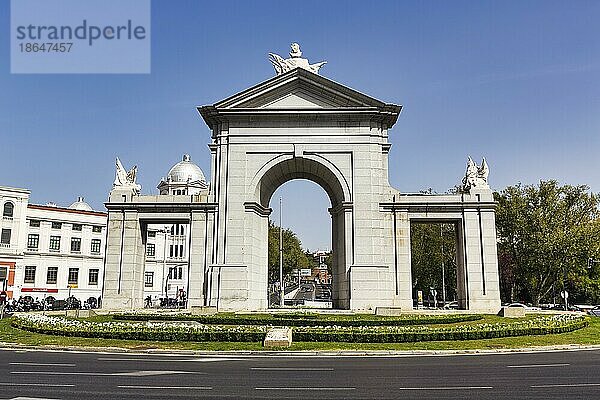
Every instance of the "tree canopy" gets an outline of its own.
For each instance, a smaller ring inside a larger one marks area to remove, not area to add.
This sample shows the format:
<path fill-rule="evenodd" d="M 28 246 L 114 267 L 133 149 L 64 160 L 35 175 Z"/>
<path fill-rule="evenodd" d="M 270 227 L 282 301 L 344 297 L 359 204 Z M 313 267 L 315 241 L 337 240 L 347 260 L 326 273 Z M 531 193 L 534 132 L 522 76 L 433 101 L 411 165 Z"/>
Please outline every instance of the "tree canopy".
<path fill-rule="evenodd" d="M 494 193 L 498 206 L 496 212 L 496 221 L 498 237 L 498 255 L 502 296 L 505 301 L 528 301 L 538 305 L 541 301 L 554 302 L 563 288 L 563 282 L 573 301 L 589 301 L 598 303 L 600 299 L 600 289 L 597 267 L 588 270 L 588 259 L 600 259 L 600 213 L 598 208 L 600 196 L 589 193 L 589 187 L 583 185 L 577 186 L 565 185 L 561 186 L 555 181 L 541 181 L 538 185 L 522 185 L 510 186 L 498 193 Z"/>
<path fill-rule="evenodd" d="M 311 261 L 302 249 L 301 242 L 295 233 L 289 229 L 283 229 L 282 235 L 283 237 L 283 274 L 287 275 L 294 269 L 308 268 L 312 265 Z M 269 220 L 268 247 L 268 260 L 269 282 L 274 282 L 279 280 L 279 227 L 275 226 L 273 222 Z"/>

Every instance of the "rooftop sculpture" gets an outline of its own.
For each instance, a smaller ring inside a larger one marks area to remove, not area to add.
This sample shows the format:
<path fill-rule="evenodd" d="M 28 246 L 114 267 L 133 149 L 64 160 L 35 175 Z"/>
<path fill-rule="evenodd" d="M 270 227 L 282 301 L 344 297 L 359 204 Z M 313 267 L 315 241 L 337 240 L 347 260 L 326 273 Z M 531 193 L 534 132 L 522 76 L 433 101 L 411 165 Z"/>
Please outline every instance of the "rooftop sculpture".
<path fill-rule="evenodd" d="M 113 184 L 113 188 L 120 187 L 125 188 L 129 188 L 133 189 L 138 193 L 141 189 L 141 185 L 136 183 L 137 166 L 132 167 L 129 171 L 126 171 L 118 157 L 116 159 L 116 173 L 115 180 Z"/>
<path fill-rule="evenodd" d="M 302 53 L 300 49 L 300 45 L 296 42 L 291 44 L 290 58 L 284 59 L 276 53 L 269 53 L 269 59 L 273 65 L 277 75 L 280 75 L 293 69 L 297 68 L 301 68 L 309 71 L 318 74 L 320 68 L 328 62 L 325 61 L 313 64 L 309 64 L 308 59 L 302 57 Z"/>
<path fill-rule="evenodd" d="M 489 188 L 488 180 L 489 171 L 489 167 L 484 157 L 482 160 L 481 166 L 477 166 L 477 164 L 473 161 L 471 157 L 468 157 L 467 167 L 465 176 L 462 181 L 463 185 L 463 189 L 467 191 L 473 188 Z"/>

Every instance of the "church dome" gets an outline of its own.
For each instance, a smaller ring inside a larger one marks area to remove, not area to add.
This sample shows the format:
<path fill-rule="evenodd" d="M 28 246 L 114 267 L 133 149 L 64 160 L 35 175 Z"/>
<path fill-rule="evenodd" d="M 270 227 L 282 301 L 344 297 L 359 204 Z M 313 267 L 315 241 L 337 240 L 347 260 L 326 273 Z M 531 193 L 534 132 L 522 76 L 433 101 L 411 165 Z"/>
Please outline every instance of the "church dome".
<path fill-rule="evenodd" d="M 196 182 L 197 181 L 206 182 L 204 174 L 200 168 L 196 164 L 192 162 L 190 157 L 188 154 L 184 154 L 182 160 L 173 166 L 169 171 L 167 175 L 167 181 L 174 183 Z"/>
<path fill-rule="evenodd" d="M 82 211 L 93 211 L 92 207 L 86 202 L 85 202 L 83 197 L 78 197 L 77 201 L 73 202 L 68 208 L 70 209 Z"/>

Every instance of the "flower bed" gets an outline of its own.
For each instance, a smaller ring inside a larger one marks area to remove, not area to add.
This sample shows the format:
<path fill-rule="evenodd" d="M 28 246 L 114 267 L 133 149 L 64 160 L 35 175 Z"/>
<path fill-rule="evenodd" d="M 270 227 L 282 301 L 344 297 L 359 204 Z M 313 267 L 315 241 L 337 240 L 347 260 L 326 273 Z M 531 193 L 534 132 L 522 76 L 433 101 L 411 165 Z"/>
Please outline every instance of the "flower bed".
<path fill-rule="evenodd" d="M 519 336 L 552 334 L 570 332 L 587 326 L 588 322 L 584 316 L 576 315 L 553 315 L 551 316 L 542 316 L 524 321 L 516 321 L 491 324 L 476 324 L 445 327 L 412 326 L 406 327 L 348 327 L 332 326 L 313 328 L 304 327 L 294 329 L 294 341 L 341 342 L 384 343 L 419 342 L 434 341 L 472 340 Z"/>
<path fill-rule="evenodd" d="M 587 326 L 588 322 L 583 315 L 564 315 L 541 316 L 523 321 L 515 321 L 492 324 L 476 324 L 440 327 L 418 326 L 378 326 L 346 327 L 338 325 L 294 328 L 293 335 L 294 341 L 305 342 L 337 342 L 380 343 L 486 339 L 515 336 L 551 334 L 569 332 Z M 154 323 L 112 322 L 93 322 L 33 314 L 21 314 L 13 318 L 12 325 L 23 330 L 53 335 L 135 340 L 172 341 L 258 342 L 263 341 L 268 326 L 246 325 L 233 326 L 221 325 L 185 325 L 163 322 Z"/>
<path fill-rule="evenodd" d="M 209 325 L 261 325 L 303 327 L 316 327 L 326 325 L 333 325 L 343 327 L 390 326 L 424 325 L 429 324 L 447 324 L 481 320 L 483 316 L 472 314 L 430 315 L 408 315 L 396 317 L 377 317 L 372 315 L 367 318 L 350 315 L 318 315 L 310 314 L 306 317 L 302 314 L 286 314 L 282 315 L 272 314 L 243 315 L 229 314 L 203 315 L 193 315 L 181 313 L 175 314 L 161 314 L 145 313 L 126 313 L 113 315 L 113 319 L 126 321 L 194 321 Z"/>
<path fill-rule="evenodd" d="M 36 314 L 22 314 L 15 317 L 12 322 L 12 326 L 25 330 L 39 333 L 63 336 L 135 340 L 172 341 L 192 341 L 203 342 L 208 341 L 231 342 L 258 342 L 262 341 L 266 332 L 266 327 L 258 326 L 230 326 L 202 325 L 188 326 L 163 323 L 93 322 Z"/>

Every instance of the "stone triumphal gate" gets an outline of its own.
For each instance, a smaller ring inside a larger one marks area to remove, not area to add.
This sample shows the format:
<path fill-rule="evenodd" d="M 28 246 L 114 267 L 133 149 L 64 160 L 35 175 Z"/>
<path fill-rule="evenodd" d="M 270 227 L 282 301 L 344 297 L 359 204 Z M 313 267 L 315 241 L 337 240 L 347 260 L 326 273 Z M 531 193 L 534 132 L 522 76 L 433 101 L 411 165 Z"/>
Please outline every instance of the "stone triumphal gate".
<path fill-rule="evenodd" d="M 277 73 L 275 77 L 212 105 L 197 108 L 212 132 L 210 185 L 207 189 L 196 195 L 140 195 L 135 180 L 135 168 L 127 173 L 119 163 L 115 183 L 106 206 L 109 212 L 103 304 L 106 308 L 137 308 L 143 305 L 146 226 L 157 223 L 189 223 L 188 306 L 215 306 L 223 310 L 258 310 L 267 308 L 267 237 L 270 199 L 277 188 L 292 179 L 307 179 L 319 185 L 326 191 L 331 203 L 333 263 L 333 307 L 356 310 L 383 307 L 413 308 L 413 291 L 411 278 L 410 229 L 413 222 L 437 222 L 454 223 L 457 234 L 457 290 L 461 308 L 480 311 L 496 311 L 500 308 L 494 204 L 491 190 L 487 184 L 488 169 L 485 160 L 479 168 L 470 158 L 461 192 L 453 195 L 406 195 L 391 187 L 388 180 L 389 134 L 401 111 L 401 106 L 385 103 L 318 75 L 320 64 L 310 65 L 293 46 L 288 60 L 273 54 L 271 58 Z"/>

